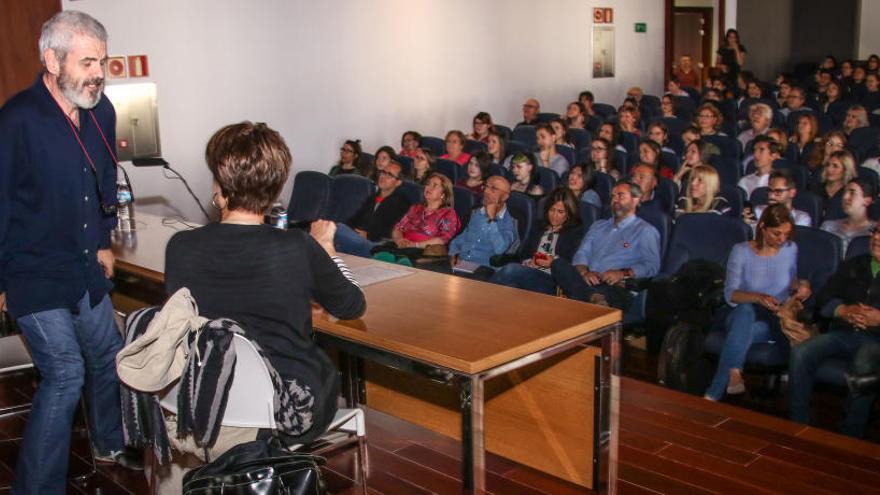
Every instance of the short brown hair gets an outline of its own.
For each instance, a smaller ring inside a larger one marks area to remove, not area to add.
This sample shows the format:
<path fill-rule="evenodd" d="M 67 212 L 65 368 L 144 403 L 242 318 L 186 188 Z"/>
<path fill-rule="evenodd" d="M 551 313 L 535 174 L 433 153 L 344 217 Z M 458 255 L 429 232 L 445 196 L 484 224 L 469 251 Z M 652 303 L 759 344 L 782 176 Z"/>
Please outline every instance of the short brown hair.
<path fill-rule="evenodd" d="M 278 196 L 288 177 L 292 160 L 290 152 L 284 140 L 278 132 L 270 128 L 264 123 L 253 123 L 245 121 L 221 128 L 211 137 L 206 148 L 205 156 L 207 164 L 224 197 L 230 210 L 240 209 L 256 213 L 264 213 Z"/>

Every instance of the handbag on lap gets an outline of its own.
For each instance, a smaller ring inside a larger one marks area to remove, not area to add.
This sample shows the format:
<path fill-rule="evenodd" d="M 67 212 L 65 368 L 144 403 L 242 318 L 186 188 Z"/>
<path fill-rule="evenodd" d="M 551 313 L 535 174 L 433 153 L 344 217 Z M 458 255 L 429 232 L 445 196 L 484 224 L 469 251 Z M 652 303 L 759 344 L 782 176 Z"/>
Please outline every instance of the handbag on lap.
<path fill-rule="evenodd" d="M 324 462 L 323 457 L 301 453 L 292 453 L 272 443 L 262 440 L 256 440 L 235 446 L 208 464 L 187 473 L 183 481 L 183 495 L 320 495 L 326 492 L 320 469 Z"/>

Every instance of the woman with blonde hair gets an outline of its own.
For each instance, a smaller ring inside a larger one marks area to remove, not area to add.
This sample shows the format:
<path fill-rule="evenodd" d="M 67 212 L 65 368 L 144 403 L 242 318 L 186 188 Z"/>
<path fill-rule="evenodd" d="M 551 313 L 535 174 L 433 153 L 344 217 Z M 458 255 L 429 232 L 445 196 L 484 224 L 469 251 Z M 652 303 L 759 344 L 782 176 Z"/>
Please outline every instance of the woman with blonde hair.
<path fill-rule="evenodd" d="M 720 195 L 720 179 L 716 170 L 712 166 L 700 164 L 693 167 L 690 172 L 688 185 L 685 193 L 679 200 L 674 213 L 675 218 L 687 213 L 712 213 L 726 215 L 732 214 L 732 209 L 727 200 Z"/>
<path fill-rule="evenodd" d="M 845 185 L 856 177 L 856 162 L 851 152 L 844 150 L 832 152 L 822 169 L 820 178 L 821 182 L 811 184 L 809 188 L 814 193 L 818 195 L 822 201 L 823 211 L 823 218 L 830 220 L 846 217 L 842 206 Z"/>

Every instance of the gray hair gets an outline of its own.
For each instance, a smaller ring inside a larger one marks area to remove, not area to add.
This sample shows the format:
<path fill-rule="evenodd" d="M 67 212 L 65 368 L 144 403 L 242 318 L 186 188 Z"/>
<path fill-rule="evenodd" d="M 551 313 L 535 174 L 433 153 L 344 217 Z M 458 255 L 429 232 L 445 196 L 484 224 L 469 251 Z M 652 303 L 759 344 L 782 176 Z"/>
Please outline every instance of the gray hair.
<path fill-rule="evenodd" d="M 641 187 L 630 179 L 620 179 L 614 184 L 615 189 L 617 186 L 624 185 L 628 186 L 631 196 L 635 198 L 640 198 L 644 195 Z"/>
<path fill-rule="evenodd" d="M 91 16 L 80 11 L 68 10 L 57 14 L 43 24 L 40 38 L 38 44 L 41 61 L 45 67 L 45 51 L 50 48 L 55 52 L 59 60 L 63 62 L 71 46 L 73 37 L 77 35 L 90 37 L 107 43 L 107 32 L 103 25 Z"/>

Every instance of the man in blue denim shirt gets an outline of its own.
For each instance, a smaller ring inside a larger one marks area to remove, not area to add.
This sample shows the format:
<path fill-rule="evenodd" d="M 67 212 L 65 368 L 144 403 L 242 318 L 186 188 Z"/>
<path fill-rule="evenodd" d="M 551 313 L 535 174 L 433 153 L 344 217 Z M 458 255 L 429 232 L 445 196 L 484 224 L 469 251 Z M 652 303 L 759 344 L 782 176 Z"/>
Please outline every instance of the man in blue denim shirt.
<path fill-rule="evenodd" d="M 651 277 L 658 272 L 660 265 L 660 235 L 653 226 L 635 215 L 642 193 L 640 187 L 632 181 L 621 180 L 613 188 L 611 200 L 612 218 L 595 222 L 588 231 L 571 263 L 557 257 L 551 266 L 551 272 L 557 283 L 569 298 L 626 309 L 631 301 L 631 295 L 623 286 L 624 279 Z"/>
<path fill-rule="evenodd" d="M 473 214 L 465 230 L 450 242 L 449 251 L 453 267 L 460 261 L 475 263 L 483 268 L 491 270 L 489 261 L 492 256 L 505 253 L 513 247 L 518 240 L 516 225 L 506 207 L 506 202 L 510 194 L 511 185 L 504 177 L 494 176 L 487 180 L 483 196 L 483 202 L 484 206 Z"/>
<path fill-rule="evenodd" d="M 36 392 L 20 449 L 12 489 L 12 494 L 65 493 L 73 416 L 83 387 L 94 451 L 98 460 L 117 461 L 135 467 L 123 453 L 119 387 L 114 357 L 122 345 L 108 294 L 113 267 L 110 234 L 116 223 L 116 165 L 111 146 L 115 143 L 115 110 L 103 95 L 107 32 L 98 21 L 80 12 L 62 11 L 44 24 L 39 43 L 44 70 L 31 87 L 14 96 L 0 110 L 0 309 L 6 306 L 22 331 L 42 379 Z"/>

